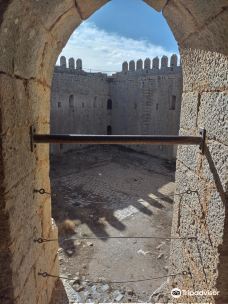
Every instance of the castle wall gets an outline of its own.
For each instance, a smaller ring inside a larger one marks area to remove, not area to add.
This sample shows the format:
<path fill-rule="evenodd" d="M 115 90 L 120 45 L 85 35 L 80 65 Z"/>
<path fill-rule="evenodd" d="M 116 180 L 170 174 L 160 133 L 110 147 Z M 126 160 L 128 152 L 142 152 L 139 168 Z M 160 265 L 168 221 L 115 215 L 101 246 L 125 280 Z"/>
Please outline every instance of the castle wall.
<path fill-rule="evenodd" d="M 74 134 L 106 134 L 106 127 L 108 123 L 107 111 L 106 104 L 109 97 L 109 88 L 107 80 L 107 75 L 99 73 L 95 74 L 89 73 L 74 69 L 70 69 L 60 66 L 62 67 L 55 67 L 55 70 L 52 85 L 51 110 L 51 132 L 57 134 Z M 79 149 L 81 146 L 71 144 L 63 145 L 55 144 L 51 146 L 51 153 L 57 154 L 55 153 L 65 152 L 72 149 Z"/>
<path fill-rule="evenodd" d="M 174 135 L 178 134 L 181 103 L 182 85 L 182 78 L 181 67 L 177 65 L 177 56 L 172 55 L 169 68 L 168 63 L 168 58 L 163 55 L 160 68 L 159 58 L 154 58 L 152 67 L 150 59 L 146 59 L 143 66 L 142 60 L 138 60 L 136 65 L 133 60 L 129 64 L 124 62 L 122 72 L 117 73 L 110 76 L 100 73 L 87 73 L 83 71 L 81 60 L 77 60 L 77 64 L 76 69 L 73 58 L 69 58 L 69 69 L 67 66 L 65 57 L 61 57 L 60 62 L 61 66 L 56 66 L 53 79 L 52 90 L 51 123 L 51 133 L 60 133 L 97 134 L 136 134 Z M 170 159 L 176 158 L 176 146 L 164 146 L 132 145 L 131 148 L 157 156 Z M 53 145 L 50 151 L 54 154 L 80 148 L 78 145 Z"/>
<path fill-rule="evenodd" d="M 0 114 L 1 140 L 0 144 L 1 186 L 0 191 L 1 195 L 0 214 L 1 221 L 0 238 L 1 253 L 0 258 L 0 295 L 1 303 L 8 304 L 49 304 L 56 278 L 52 277 L 43 278 L 37 274 L 44 271 L 59 276 L 57 251 L 58 245 L 55 241 L 38 245 L 32 240 L 41 236 L 47 239 L 52 239 L 57 237 L 51 221 L 51 196 L 35 194 L 34 190 L 43 187 L 50 193 L 49 176 L 49 145 L 38 144 L 31 153 L 29 126 L 34 125 L 38 134 L 49 133 L 49 107 L 51 78 L 54 64 L 58 55 L 77 26 L 97 9 L 106 3 L 106 0 L 77 0 L 73 6 L 71 1 L 30 1 L 6 0 L 1 2 L 0 17 L 0 41 L 1 45 L 0 68 Z M 174 206 L 172 232 L 173 238 L 196 236 L 197 240 L 178 241 L 174 238 L 171 246 L 169 289 L 175 287 L 192 292 L 197 291 L 218 289 L 220 296 L 183 296 L 178 299 L 171 299 L 175 303 L 228 303 L 227 274 L 228 266 L 228 225 L 227 198 L 228 194 L 227 167 L 228 150 L 227 123 L 228 104 L 227 91 L 228 49 L 227 0 L 213 1 L 186 1 L 144 0 L 152 7 L 162 12 L 179 44 L 183 65 L 184 90 L 181 114 L 181 135 L 198 135 L 198 127 L 205 127 L 207 132 L 205 154 L 201 154 L 197 146 L 178 147 L 175 202 Z M 195 193 L 187 194 L 187 189 L 192 189 Z M 187 271 L 187 275 L 181 275 L 182 271 Z M 186 192 L 183 196 L 177 195 Z"/>
<path fill-rule="evenodd" d="M 110 85 L 110 95 L 112 96 L 113 106 L 112 120 L 113 134 L 126 134 L 159 135 L 174 135 L 178 134 L 181 103 L 182 85 L 182 76 L 180 67 L 171 68 L 167 66 L 165 69 L 148 69 L 132 71 L 123 71 L 115 75 Z M 176 146 L 140 145 L 130 147 L 153 155 L 171 159 L 176 157 Z M 174 103 L 172 108 L 172 98 Z"/>

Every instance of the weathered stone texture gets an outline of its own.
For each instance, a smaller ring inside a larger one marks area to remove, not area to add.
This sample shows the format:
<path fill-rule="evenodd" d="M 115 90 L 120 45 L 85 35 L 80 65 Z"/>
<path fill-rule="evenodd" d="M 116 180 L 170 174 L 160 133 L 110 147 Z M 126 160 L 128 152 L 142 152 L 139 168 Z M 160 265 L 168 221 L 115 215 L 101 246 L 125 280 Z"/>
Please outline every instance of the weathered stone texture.
<path fill-rule="evenodd" d="M 183 70 L 184 92 L 193 91 L 197 92 L 224 91 L 228 85 L 228 76 L 227 78 L 228 62 L 227 57 L 221 54 L 208 51 L 185 49 L 181 49 L 182 66 Z"/>
<path fill-rule="evenodd" d="M 177 194 L 182 193 L 189 189 L 196 191 L 196 193 L 177 195 L 174 211 L 173 231 L 173 235 L 185 237 L 196 236 L 197 240 L 182 241 L 180 245 L 176 240 L 172 244 L 170 266 L 172 272 L 191 271 L 191 280 L 180 278 L 172 281 L 172 284 L 184 289 L 197 290 L 211 290 L 216 287 L 217 267 L 219 261 L 218 248 L 222 241 L 223 229 L 223 224 L 225 215 L 225 211 L 222 198 L 215 192 L 216 187 L 215 183 L 203 180 L 200 175 L 197 175 L 184 165 L 178 162 L 176 179 L 177 183 Z M 210 297 L 204 297 L 203 301 L 215 301 Z M 193 301 L 193 298 L 189 298 L 184 301 Z M 199 296 L 195 301 L 202 301 Z M 216 225 L 214 225 L 216 220 Z"/>
<path fill-rule="evenodd" d="M 158 63 L 158 68 L 152 68 L 150 58 L 145 59 L 144 68 L 135 70 L 135 61 L 130 61 L 128 70 L 128 64 L 124 63 L 126 66 L 123 71 L 109 76 L 105 74 L 97 73 L 90 73 L 69 68 L 60 67 L 56 67 L 53 80 L 52 88 L 51 125 L 52 133 L 107 134 L 107 127 L 109 124 L 112 128 L 112 134 L 166 134 L 173 135 L 178 134 L 181 102 L 182 84 L 182 75 L 180 66 L 166 66 L 168 63 L 168 58 L 164 57 L 165 66 L 159 68 L 159 60 Z M 139 145 L 136 147 L 131 145 L 131 148 L 135 149 L 158 156 L 174 160 L 176 153 L 175 147 L 169 146 L 153 146 Z M 79 147 L 75 145 L 53 145 L 51 149 L 53 153 L 58 153 Z M 110 98 L 112 101 L 112 110 L 107 110 L 107 103 Z M 174 105 L 174 109 L 170 108 L 173 96 L 175 98 Z M 167 120 L 164 124 L 164 116 Z"/>
<path fill-rule="evenodd" d="M 221 0 L 217 1 L 213 0 L 203 1 L 198 0 L 198 1 L 175 0 L 174 0 L 173 2 L 177 4 L 177 3 L 181 4 L 184 9 L 188 11 L 193 17 L 195 21 L 199 28 L 212 19 L 213 19 L 219 15 L 219 13 L 223 11 L 228 5 L 227 0 Z"/>
<path fill-rule="evenodd" d="M 75 0 L 75 3 L 78 10 L 83 20 L 86 19 L 98 9 L 102 6 L 106 4 L 106 3 L 110 1 L 111 0 L 95 0 L 97 1 L 89 0 Z"/>
<path fill-rule="evenodd" d="M 44 83 L 51 83 L 51 76 L 53 71 L 53 67 L 59 52 L 63 48 L 74 28 L 80 24 L 81 19 L 77 10 L 72 1 L 57 1 L 55 10 L 50 14 L 51 5 L 53 10 L 53 3 L 50 1 L 46 1 L 44 6 L 40 1 L 35 1 L 35 5 L 28 1 L 22 1 L 10 5 L 0 30 L 1 37 L 3 47 L 0 59 L 1 71 L 25 79 L 35 78 Z M 64 24 L 68 24 L 67 29 L 64 29 Z M 17 49 L 16 53 L 13 51 Z"/>
<path fill-rule="evenodd" d="M 191 130 L 197 127 L 198 104 L 199 102 L 199 94 L 200 93 L 192 91 L 194 92 L 184 92 L 182 95 L 182 100 L 181 105 L 182 103 L 182 108 L 180 120 L 180 127 L 186 130 Z"/>
<path fill-rule="evenodd" d="M 227 20 L 227 13 L 228 5 L 226 0 L 218 1 L 209 1 L 210 3 L 203 1 L 186 1 L 170 0 L 164 8 L 163 13 L 173 31 L 175 37 L 181 48 L 191 48 L 207 50 L 208 49 L 212 51 L 219 52 L 227 54 L 227 27 L 223 27 Z M 222 26 L 224 30 L 221 30 Z M 214 35 L 215 31 L 217 35 Z"/>
<path fill-rule="evenodd" d="M 183 197 L 176 196 L 175 200 L 173 220 L 173 234 L 181 235 L 195 233 L 197 234 L 197 248 L 183 243 L 177 245 L 174 240 L 172 245 L 170 265 L 172 271 L 188 269 L 191 273 L 191 278 L 171 280 L 171 285 L 181 286 L 185 289 L 197 290 L 218 288 L 220 292 L 219 297 L 193 297 L 181 298 L 175 302 L 190 302 L 194 301 L 201 302 L 224 303 L 228 302 L 227 273 L 225 269 L 227 262 L 227 196 L 228 174 L 227 159 L 228 155 L 227 142 L 227 130 L 228 126 L 227 113 L 227 89 L 228 85 L 227 70 L 228 65 L 227 54 L 227 13 L 227 1 L 178 1 L 170 0 L 163 11 L 181 47 L 184 87 L 181 120 L 181 134 L 198 134 L 198 127 L 204 127 L 207 131 L 207 138 L 205 154 L 201 154 L 196 146 L 179 146 L 177 158 L 177 171 L 176 175 L 177 193 L 189 189 L 198 190 L 197 194 L 187 195 Z M 185 20 L 181 27 L 181 20 Z"/>
<path fill-rule="evenodd" d="M 207 131 L 207 135 L 208 139 L 213 139 L 225 144 L 228 145 L 228 123 L 227 125 L 228 117 L 228 101 L 227 103 L 228 95 L 228 90 L 223 92 L 208 92 L 202 93 L 200 100 L 200 109 L 198 117 L 198 125 L 204 127 Z"/>
<path fill-rule="evenodd" d="M 153 8 L 157 10 L 157 11 L 161 11 L 164 7 L 168 1 L 166 0 L 144 0 L 144 2 L 145 2 Z"/>
<path fill-rule="evenodd" d="M 100 134 L 106 134 L 107 125 L 111 123 L 107 121 L 109 118 L 107 115 L 107 101 L 110 97 L 108 84 L 107 75 L 99 73 L 97 74 L 87 73 L 76 70 L 64 69 L 57 69 L 54 75 L 52 88 L 51 111 L 51 129 L 52 133 L 59 133 Z M 72 149 L 78 148 L 78 146 L 72 145 L 66 145 L 62 146 L 58 145 L 52 145 L 51 149 L 52 153 L 57 153 L 66 151 Z"/>
<path fill-rule="evenodd" d="M 80 0 L 76 1 L 43 1 L 8 0 L 0 2 L 0 42 L 1 46 L 0 67 L 0 120 L 1 140 L 0 144 L 1 188 L 0 218 L 1 222 L 0 233 L 0 270 L 1 276 L 0 301 L 6 304 L 48 304 L 55 282 L 54 278 L 43 279 L 37 275 L 38 271 L 45 271 L 58 274 L 57 251 L 57 243 L 39 245 L 32 242 L 34 237 L 56 237 L 56 230 L 51 221 L 50 200 L 33 193 L 34 188 L 49 187 L 48 168 L 48 148 L 40 145 L 33 154 L 30 150 L 29 125 L 35 125 L 38 131 L 48 132 L 48 107 L 51 81 L 54 64 L 59 53 L 76 26 L 107 1 Z M 179 44 L 183 64 L 184 96 L 181 134 L 198 134 L 198 127 L 205 126 L 208 130 L 207 148 L 203 156 L 193 147 L 179 148 L 176 179 L 177 192 L 190 188 L 199 191 L 190 195 L 176 196 L 175 200 L 173 220 L 173 235 L 186 235 L 197 233 L 198 243 L 192 241 L 173 241 L 171 250 L 170 273 L 189 270 L 191 275 L 179 275 L 169 280 L 170 287 L 177 285 L 186 289 L 206 289 L 217 288 L 220 292 L 219 297 L 183 297 L 175 302 L 209 302 L 223 304 L 228 302 L 227 276 L 228 260 L 227 161 L 227 120 L 225 112 L 227 108 L 228 67 L 227 0 L 216 1 L 210 0 L 188 1 L 183 0 L 155 1 L 145 1 L 158 10 L 162 10 Z"/>
<path fill-rule="evenodd" d="M 35 16 L 36 16 L 37 20 L 40 20 L 41 24 L 49 31 L 60 21 L 60 19 L 68 13 L 68 11 L 74 8 L 75 10 L 75 1 L 73 0 L 55 0 L 55 4 L 54 6 L 52 1 L 38 1 L 32 2 L 24 0 L 20 0 L 21 6 L 22 4 L 25 8 L 26 6 L 26 11 Z"/>
<path fill-rule="evenodd" d="M 192 35 L 189 36 L 183 43 L 186 48 L 189 48 L 210 49 L 214 51 L 212 52 L 223 53 L 227 56 L 228 54 L 228 43 L 227 41 L 228 31 L 227 27 L 220 31 L 223 25 L 227 22 L 228 16 L 228 6 L 227 8 L 223 10 L 217 18 L 213 18 L 206 27 L 203 27 L 202 30 L 198 31 Z M 216 36 L 216 40 L 214 33 L 217 32 Z M 222 41 L 222 44 L 218 43 Z"/>

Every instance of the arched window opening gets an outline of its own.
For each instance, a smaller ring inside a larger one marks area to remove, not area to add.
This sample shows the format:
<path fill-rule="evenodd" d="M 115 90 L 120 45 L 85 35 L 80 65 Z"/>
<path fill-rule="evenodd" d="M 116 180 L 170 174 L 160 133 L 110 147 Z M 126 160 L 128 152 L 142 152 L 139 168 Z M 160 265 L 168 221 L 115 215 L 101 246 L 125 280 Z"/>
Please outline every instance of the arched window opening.
<path fill-rule="evenodd" d="M 69 97 L 69 107 L 72 108 L 74 107 L 74 96 L 72 93 Z"/>
<path fill-rule="evenodd" d="M 108 99 L 107 104 L 107 108 L 108 110 L 112 110 L 112 100 L 110 99 Z"/>
<path fill-rule="evenodd" d="M 170 105 L 169 109 L 171 110 L 175 110 L 176 106 L 176 96 L 174 95 L 173 94 L 170 101 Z"/>
<path fill-rule="evenodd" d="M 107 127 L 107 135 L 112 135 L 112 128 L 109 124 Z"/>
<path fill-rule="evenodd" d="M 61 108 L 61 102 L 58 102 L 58 108 Z"/>
<path fill-rule="evenodd" d="M 162 193 L 163 186 L 170 182 L 169 174 L 164 176 L 163 159 L 167 159 L 172 162 L 175 156 L 171 145 L 166 148 L 153 145 L 132 145 L 122 141 L 117 145 L 110 144 L 111 138 L 115 136 L 134 135 L 176 135 L 178 127 L 178 111 L 170 111 L 172 95 L 181 96 L 181 69 L 178 65 L 171 74 L 169 65 L 161 68 L 162 47 L 157 57 L 153 58 L 154 54 L 148 51 L 148 43 L 152 42 L 153 37 L 148 29 L 148 41 L 134 44 L 126 37 L 119 44 L 119 37 L 108 32 L 102 32 L 107 40 L 96 39 L 100 34 L 98 17 L 96 26 L 86 21 L 76 30 L 69 44 L 73 43 L 75 48 L 64 49 L 62 54 L 66 53 L 73 58 L 74 54 L 83 59 L 75 59 L 76 67 L 59 68 L 57 64 L 54 71 L 53 92 L 52 96 L 53 100 L 64 102 L 61 98 L 68 92 L 66 99 L 66 105 L 62 104 L 62 108 L 52 115 L 52 132 L 58 134 L 69 134 L 88 135 L 107 136 L 106 144 L 102 145 L 93 144 L 64 144 L 62 151 L 58 151 L 53 144 L 53 160 L 52 164 L 53 192 L 57 189 L 60 184 L 65 185 L 75 183 L 70 192 L 66 188 L 67 196 L 61 210 L 58 206 L 58 197 L 54 197 L 52 210 L 60 229 L 60 242 L 65 236 L 65 232 L 62 228 L 65 223 L 69 219 L 73 221 L 82 219 L 82 225 L 87 224 L 92 234 L 106 235 L 106 229 L 111 235 L 117 233 L 116 228 L 122 231 L 126 222 L 122 223 L 125 217 L 126 209 L 131 211 L 133 205 L 138 210 L 137 215 L 139 222 L 143 221 L 145 214 L 151 217 L 153 223 L 153 206 L 149 203 Z M 95 205 L 99 197 L 104 197 L 110 188 L 113 194 L 111 203 L 112 207 L 111 213 L 116 215 L 109 218 L 105 213 L 106 200 L 99 200 L 99 216 L 105 219 L 104 227 L 102 218 L 100 226 L 96 228 L 96 221 L 92 221 L 94 211 L 93 201 Z M 75 202 L 75 196 L 80 187 L 84 188 L 82 201 L 89 199 L 88 212 L 84 213 Z M 142 223 L 135 230 L 134 220 L 129 218 L 129 223 L 126 227 L 125 235 L 133 235 L 137 229 L 137 235 L 143 235 L 145 231 Z M 82 258 L 84 253 L 74 254 L 73 250 L 69 250 L 70 259 L 66 259 L 60 267 L 63 274 L 65 266 L 70 268 L 70 262 L 77 264 L 78 260 Z M 151 168 L 154 164 L 158 170 L 161 165 L 161 177 L 151 185 L 148 174 L 157 179 L 159 173 L 153 174 Z M 150 271 L 154 264 L 147 265 L 143 263 L 138 267 L 145 267 L 146 271 L 144 275 L 150 277 Z M 173 205 L 165 203 L 168 213 L 167 222 L 171 223 L 170 217 Z M 150 293 L 156 286 L 150 285 L 142 299 L 146 301 Z M 160 234 L 170 235 L 170 225 L 165 225 Z M 126 188 L 128 195 L 127 199 L 120 200 L 122 188 Z M 122 50 L 118 54 L 113 48 L 112 39 Z M 64 165 L 64 175 L 59 174 L 60 170 L 55 170 L 55 166 Z M 110 3 L 123 3 L 128 2 L 133 7 L 132 0 L 118 0 Z M 141 180 L 145 180 L 145 185 L 136 183 L 131 187 L 133 181 L 137 181 L 139 176 Z M 142 1 L 133 1 L 146 9 L 148 5 Z M 105 292 L 101 294 L 100 300 L 110 299 Z M 92 29 L 93 39 L 88 40 L 88 29 Z M 102 252 L 102 242 L 96 250 L 97 256 Z M 164 256 L 169 256 L 169 246 L 165 246 Z M 101 258 L 108 262 L 112 257 L 108 254 Z M 166 191 L 172 194 L 174 182 Z M 136 167 L 134 163 L 143 165 L 143 169 Z M 93 175 L 94 183 L 87 183 Z M 79 41 L 87 41 L 86 47 Z M 131 52 L 135 46 L 138 52 Z M 59 155 L 62 159 L 61 163 L 57 160 Z M 72 93 L 72 103 L 68 99 Z M 99 47 L 94 49 L 95 41 Z M 81 7 L 85 1 L 79 1 Z M 118 249 L 113 243 L 113 250 Z M 125 3 L 127 12 L 129 5 Z M 139 36 L 134 38 L 140 39 L 141 29 Z M 136 251 L 133 247 L 131 254 Z M 84 61 L 84 70 L 81 68 Z M 155 11 L 156 16 L 161 15 Z M 129 26 L 129 30 L 135 31 Z M 88 164 L 91 170 L 87 170 Z M 134 176 L 132 180 L 132 171 Z"/>

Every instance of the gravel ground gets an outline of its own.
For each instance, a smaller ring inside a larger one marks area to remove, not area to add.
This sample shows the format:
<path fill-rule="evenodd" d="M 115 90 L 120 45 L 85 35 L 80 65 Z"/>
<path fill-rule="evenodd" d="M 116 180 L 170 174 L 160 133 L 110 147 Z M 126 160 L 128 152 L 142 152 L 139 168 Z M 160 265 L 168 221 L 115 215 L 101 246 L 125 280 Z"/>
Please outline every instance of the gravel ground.
<path fill-rule="evenodd" d="M 53 205 L 52 209 L 53 215 L 60 229 L 59 238 L 60 247 L 59 252 L 61 271 L 61 275 L 73 280 L 64 282 L 71 293 L 72 301 L 81 302 L 148 302 L 152 293 L 167 280 L 163 278 L 139 282 L 125 282 L 130 281 L 144 280 L 153 277 L 162 277 L 168 274 L 169 238 L 171 229 L 172 207 L 172 197 L 174 190 L 174 164 L 151 156 L 116 146 L 99 147 L 89 147 L 77 152 L 69 152 L 60 157 L 52 157 L 51 165 L 52 199 Z M 63 223 L 68 218 L 77 225 L 71 234 L 65 232 Z M 159 237 L 157 239 L 111 239 L 112 236 L 130 237 L 151 236 Z M 126 283 L 111 283 L 117 281 Z"/>

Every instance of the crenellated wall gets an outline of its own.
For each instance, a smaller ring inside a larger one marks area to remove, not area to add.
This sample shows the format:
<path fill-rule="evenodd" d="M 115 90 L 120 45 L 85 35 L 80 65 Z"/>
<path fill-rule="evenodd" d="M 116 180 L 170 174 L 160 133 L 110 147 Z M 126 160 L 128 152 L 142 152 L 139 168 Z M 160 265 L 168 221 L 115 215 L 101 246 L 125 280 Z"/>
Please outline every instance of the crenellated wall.
<path fill-rule="evenodd" d="M 56 66 L 53 78 L 52 86 L 51 119 L 51 133 L 59 133 L 98 134 L 104 134 L 108 125 L 107 110 L 106 104 L 109 97 L 108 75 L 99 73 L 87 73 L 82 70 L 82 62 L 79 58 L 76 62 L 76 70 L 74 64 L 74 59 L 70 58 L 68 62 L 68 69 L 65 65 L 66 61 L 65 57 L 61 57 L 61 66 Z M 82 146 L 68 145 L 52 145 L 51 152 L 55 154 L 58 153 L 65 152 L 72 149 L 81 147 Z"/>
<path fill-rule="evenodd" d="M 56 66 L 53 79 L 52 88 L 51 123 L 51 132 L 56 133 L 103 134 L 110 133 L 110 126 L 112 134 L 164 134 L 173 135 L 178 134 L 181 103 L 182 85 L 182 76 L 181 67 L 177 65 L 177 55 L 172 55 L 169 66 L 168 57 L 164 56 L 161 59 L 161 67 L 159 58 L 157 57 L 152 60 L 148 58 L 143 62 L 141 58 L 137 61 L 124 62 L 122 66 L 122 71 L 109 76 L 101 73 L 88 73 L 83 71 L 81 58 L 76 61 L 76 69 L 74 59 L 70 58 L 67 65 L 65 56 L 60 58 L 60 66 Z M 175 158 L 176 154 L 176 146 L 152 146 L 138 145 L 130 147 L 156 156 L 171 159 Z M 53 145 L 51 149 L 52 153 L 58 153 L 72 149 L 77 149 L 79 146 L 71 145 Z M 108 107 L 108 100 L 111 101 L 111 107 Z"/>
<path fill-rule="evenodd" d="M 59 276 L 57 251 L 58 243 L 50 242 L 39 245 L 33 241 L 36 237 L 56 238 L 56 230 L 51 220 L 51 202 L 49 196 L 36 195 L 33 191 L 42 187 L 49 191 L 49 150 L 47 145 L 41 143 L 31 152 L 29 129 L 31 125 L 35 126 L 37 133 L 49 133 L 49 111 L 50 89 L 54 64 L 70 36 L 80 23 L 105 4 L 107 0 L 63 0 L 30 1 L 6 0 L 0 4 L 0 127 L 1 131 L 0 152 L 0 274 L 0 302 L 6 304 L 49 304 L 56 280 L 54 277 L 42 278 L 37 273 L 46 271 Z M 228 210 L 227 206 L 228 188 L 227 160 L 228 156 L 227 120 L 228 106 L 227 81 L 228 59 L 228 7 L 227 0 L 211 1 L 205 0 L 195 1 L 173 0 L 143 0 L 150 6 L 163 13 L 179 45 L 182 60 L 183 78 L 183 92 L 180 135 L 197 135 L 199 127 L 203 127 L 207 130 L 205 155 L 194 146 L 179 146 L 177 159 L 176 190 L 177 194 L 190 189 L 196 191 L 190 195 L 175 196 L 172 231 L 172 237 L 182 237 L 196 235 L 198 242 L 173 240 L 171 247 L 169 290 L 169 296 L 172 287 L 177 287 L 188 291 L 218 290 L 220 296 L 183 296 L 178 299 L 171 298 L 172 303 L 211 303 L 221 304 L 228 303 Z M 182 271 L 188 271 L 188 275 L 182 275 Z"/>

